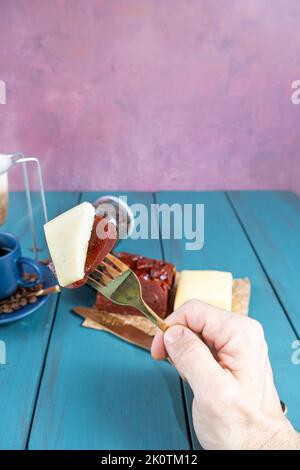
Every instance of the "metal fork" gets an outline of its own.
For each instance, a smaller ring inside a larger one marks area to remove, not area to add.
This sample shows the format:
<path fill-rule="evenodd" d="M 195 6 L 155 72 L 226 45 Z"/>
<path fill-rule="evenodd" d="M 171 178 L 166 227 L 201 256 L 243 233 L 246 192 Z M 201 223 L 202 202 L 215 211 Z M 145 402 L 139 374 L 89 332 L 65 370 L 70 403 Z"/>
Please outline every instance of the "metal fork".
<path fill-rule="evenodd" d="M 137 309 L 142 313 L 158 327 L 163 331 L 166 331 L 169 325 L 162 320 L 143 300 L 141 290 L 141 285 L 138 278 L 130 268 L 116 257 L 110 254 L 108 254 L 101 263 L 99 267 L 88 276 L 87 283 L 96 290 L 114 303 L 121 305 L 133 307 Z"/>

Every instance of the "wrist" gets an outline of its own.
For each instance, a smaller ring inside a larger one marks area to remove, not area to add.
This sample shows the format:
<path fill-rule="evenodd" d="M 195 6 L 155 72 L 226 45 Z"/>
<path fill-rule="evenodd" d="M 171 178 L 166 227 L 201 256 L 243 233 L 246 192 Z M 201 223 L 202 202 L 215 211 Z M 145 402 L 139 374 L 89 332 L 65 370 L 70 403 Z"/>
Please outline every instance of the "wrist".
<path fill-rule="evenodd" d="M 289 421 L 284 415 L 282 417 L 270 420 L 271 419 L 261 419 L 253 434 L 254 438 L 250 438 L 246 444 L 245 449 L 258 450 L 300 450 L 300 435 L 293 427 Z"/>
<path fill-rule="evenodd" d="M 280 424 L 279 422 L 277 431 L 273 432 L 269 437 L 259 448 L 261 450 L 269 450 L 273 449 L 278 450 L 300 450 L 300 435 L 293 427 L 287 418 L 283 417 Z"/>

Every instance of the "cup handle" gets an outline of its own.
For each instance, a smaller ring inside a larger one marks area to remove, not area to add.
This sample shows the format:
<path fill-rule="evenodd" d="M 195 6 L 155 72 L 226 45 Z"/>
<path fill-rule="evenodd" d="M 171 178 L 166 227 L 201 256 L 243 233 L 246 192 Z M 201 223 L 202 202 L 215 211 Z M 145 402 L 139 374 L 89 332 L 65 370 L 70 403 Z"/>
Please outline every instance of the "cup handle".
<path fill-rule="evenodd" d="M 18 280 L 19 285 L 26 288 L 33 287 L 38 284 L 42 282 L 42 276 L 40 268 L 37 262 L 28 258 L 22 257 L 18 259 L 18 264 L 20 265 L 24 264 L 29 266 L 32 267 L 37 275 L 37 279 L 33 281 L 28 281 L 21 279 Z"/>

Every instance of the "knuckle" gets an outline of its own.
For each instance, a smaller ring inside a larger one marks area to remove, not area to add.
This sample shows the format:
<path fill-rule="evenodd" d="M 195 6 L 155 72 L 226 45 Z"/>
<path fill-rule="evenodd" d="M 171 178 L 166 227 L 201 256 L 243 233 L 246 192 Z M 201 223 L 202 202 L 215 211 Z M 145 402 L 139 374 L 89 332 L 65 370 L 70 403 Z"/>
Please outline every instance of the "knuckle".
<path fill-rule="evenodd" d="M 239 316 L 238 319 L 235 315 L 234 317 L 229 318 L 224 330 L 226 327 L 228 331 L 234 332 L 231 339 L 231 344 L 235 346 L 238 349 L 244 348 L 246 345 L 250 346 L 257 348 L 261 352 L 267 352 L 267 345 L 265 340 L 264 331 L 262 326 L 260 322 L 254 319 L 247 317 Z"/>
<path fill-rule="evenodd" d="M 189 364 L 195 360 L 198 353 L 197 343 L 196 339 L 190 338 L 189 338 L 182 343 L 182 347 L 180 348 L 176 351 L 173 359 L 180 369 L 184 371 Z"/>
<path fill-rule="evenodd" d="M 260 322 L 254 319 L 250 319 L 251 330 L 256 337 L 256 338 L 260 340 L 264 340 L 264 331 L 262 326 Z"/>
<path fill-rule="evenodd" d="M 186 360 L 188 358 L 190 358 L 196 354 L 197 354 L 197 343 L 195 339 L 191 338 L 190 338 L 185 341 L 182 349 L 182 353 L 179 356 Z"/>
<path fill-rule="evenodd" d="M 265 338 L 263 326 L 257 320 L 251 319 L 251 325 L 252 337 L 253 343 L 257 349 L 257 351 L 260 355 L 261 357 L 266 356 L 268 356 L 268 346 L 266 341 Z"/>
<path fill-rule="evenodd" d="M 257 320 L 256 319 L 239 315 L 237 319 L 236 316 L 230 318 L 230 321 L 235 324 L 235 329 L 239 331 L 239 332 L 243 331 L 248 337 L 249 333 L 255 336 L 256 337 L 264 338 L 264 332 L 262 324 Z"/>

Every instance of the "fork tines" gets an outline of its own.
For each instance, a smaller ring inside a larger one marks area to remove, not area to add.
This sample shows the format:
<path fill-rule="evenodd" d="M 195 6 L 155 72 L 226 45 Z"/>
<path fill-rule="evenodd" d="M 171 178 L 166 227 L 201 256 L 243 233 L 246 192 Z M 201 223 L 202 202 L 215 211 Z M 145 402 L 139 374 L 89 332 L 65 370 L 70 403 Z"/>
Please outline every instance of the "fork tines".
<path fill-rule="evenodd" d="M 112 254 L 108 253 L 102 262 L 99 267 L 93 271 L 89 277 L 93 280 L 99 282 L 102 286 L 106 287 L 109 282 L 110 282 L 125 272 L 128 271 L 129 267 Z"/>

